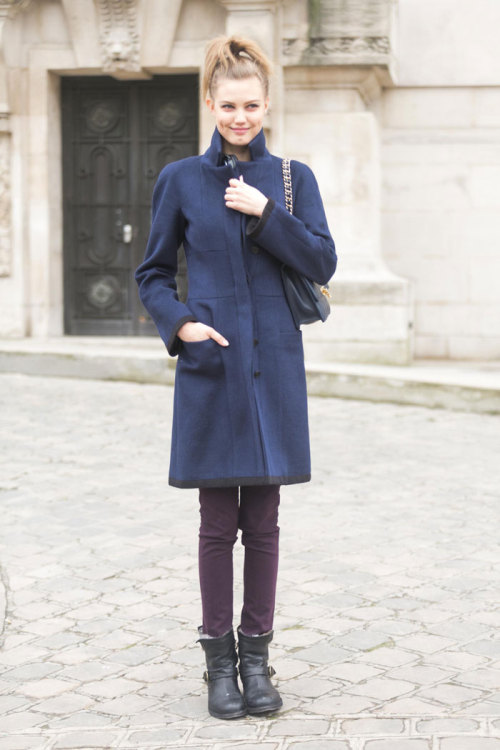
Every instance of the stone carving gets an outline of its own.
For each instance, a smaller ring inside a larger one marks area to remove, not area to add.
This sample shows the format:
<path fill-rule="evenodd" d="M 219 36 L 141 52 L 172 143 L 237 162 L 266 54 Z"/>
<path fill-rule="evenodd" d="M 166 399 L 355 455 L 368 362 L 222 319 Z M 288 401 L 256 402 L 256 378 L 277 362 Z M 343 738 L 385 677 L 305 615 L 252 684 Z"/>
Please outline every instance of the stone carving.
<path fill-rule="evenodd" d="M 11 202 L 10 179 L 11 164 L 10 155 L 10 109 L 7 97 L 7 84 L 3 56 L 3 31 L 5 22 L 8 18 L 12 18 L 19 12 L 27 8 L 32 0 L 0 0 L 0 75 L 2 79 L 0 83 L 0 216 L 0 276 L 10 276 L 11 272 Z"/>
<path fill-rule="evenodd" d="M 305 53 L 309 55 L 327 55 L 340 54 L 352 56 L 371 54 L 389 54 L 391 50 L 390 41 L 388 37 L 337 37 L 327 38 L 319 37 L 317 38 L 310 38 L 308 43 L 304 40 L 294 39 L 285 39 L 283 43 L 283 54 L 286 56 Z"/>
<path fill-rule="evenodd" d="M 15 16 L 17 12 L 21 11 L 27 8 L 31 1 L 32 0 L 0 0 L 0 17 L 9 17 L 11 18 Z"/>
<path fill-rule="evenodd" d="M 285 38 L 282 43 L 282 53 L 287 63 L 294 64 L 339 64 L 374 63 L 379 64 L 389 60 L 392 50 L 391 34 L 392 30 L 392 17 L 395 0 L 308 0 L 309 21 L 307 37 Z"/>
<path fill-rule="evenodd" d="M 100 42 L 104 72 L 115 73 L 121 71 L 136 72 L 141 71 L 139 53 L 139 34 L 137 28 L 137 11 L 136 0 L 95 0 L 98 12 L 100 28 Z"/>
<path fill-rule="evenodd" d="M 0 133 L 0 276 L 9 276 L 11 272 L 11 202 L 10 179 L 10 133 Z"/>

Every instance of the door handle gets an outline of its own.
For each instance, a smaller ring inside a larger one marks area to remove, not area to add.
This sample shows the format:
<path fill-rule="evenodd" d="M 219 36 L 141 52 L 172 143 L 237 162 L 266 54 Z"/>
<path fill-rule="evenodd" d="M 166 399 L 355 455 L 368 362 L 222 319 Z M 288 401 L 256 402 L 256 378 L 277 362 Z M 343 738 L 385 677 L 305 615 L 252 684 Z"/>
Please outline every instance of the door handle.
<path fill-rule="evenodd" d="M 123 234 L 123 242 L 129 244 L 132 240 L 132 225 L 130 224 L 124 224 L 122 228 Z"/>

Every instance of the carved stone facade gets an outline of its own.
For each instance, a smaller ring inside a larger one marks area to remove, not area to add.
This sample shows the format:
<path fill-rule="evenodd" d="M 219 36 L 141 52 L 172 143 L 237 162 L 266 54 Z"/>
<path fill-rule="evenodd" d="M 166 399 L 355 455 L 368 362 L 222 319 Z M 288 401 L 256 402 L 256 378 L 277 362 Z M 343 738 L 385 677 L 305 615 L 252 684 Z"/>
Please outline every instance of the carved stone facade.
<path fill-rule="evenodd" d="M 31 2 L 31 0 L 1 0 L 0 5 L 0 17 L 14 17 L 16 13 L 27 8 Z"/>
<path fill-rule="evenodd" d="M 296 28 L 296 36 L 288 30 L 282 39 L 282 53 L 286 64 L 303 65 L 380 65 L 393 69 L 395 63 L 394 42 L 397 4 L 392 0 L 308 0 L 307 6 L 308 12 L 307 24 L 302 24 Z"/>
<path fill-rule="evenodd" d="M 1 0 L 0 5 L 0 277 L 10 276 L 12 264 L 11 218 L 11 147 L 10 124 L 10 107 L 5 62 L 3 56 L 3 37 L 5 22 L 9 19 L 13 19 L 18 12 L 27 8 L 32 0 Z"/>
<path fill-rule="evenodd" d="M 99 26 L 99 37 L 102 59 L 103 72 L 124 77 L 129 73 L 140 71 L 138 22 L 136 0 L 95 0 L 98 12 Z"/>
<path fill-rule="evenodd" d="M 10 133 L 0 132 L 0 276 L 6 276 L 10 275 L 11 269 L 11 192 L 10 177 L 11 173 L 10 152 Z"/>
<path fill-rule="evenodd" d="M 405 363 L 416 357 L 500 359 L 498 278 L 500 274 L 500 91 L 497 56 L 500 5 L 487 0 L 454 0 L 454 13 L 449 15 L 449 0 L 421 3 L 409 0 L 167 0 L 0 0 L 0 182 L 0 336 L 56 336 L 64 334 L 62 141 L 61 136 L 62 80 L 69 76 L 92 77 L 107 75 L 115 86 L 131 80 L 146 88 L 149 79 L 199 73 L 207 40 L 220 33 L 242 33 L 258 40 L 274 62 L 270 112 L 263 123 L 271 152 L 308 163 L 316 174 L 339 255 L 339 267 L 332 283 L 334 309 L 327 323 L 303 329 L 309 359 Z M 207 147 L 213 128 L 213 118 L 200 100 L 196 128 L 200 152 Z M 170 102 L 164 101 L 157 117 L 147 120 L 158 133 L 176 118 Z M 97 127 L 106 113 L 97 107 L 93 116 Z"/>

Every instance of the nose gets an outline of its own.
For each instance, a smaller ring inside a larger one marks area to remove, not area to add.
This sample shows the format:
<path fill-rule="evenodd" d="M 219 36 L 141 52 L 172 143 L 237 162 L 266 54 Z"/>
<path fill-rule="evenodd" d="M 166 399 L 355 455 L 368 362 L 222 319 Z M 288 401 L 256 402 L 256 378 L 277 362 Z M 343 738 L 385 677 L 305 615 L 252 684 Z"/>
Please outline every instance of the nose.
<path fill-rule="evenodd" d="M 237 109 L 235 113 L 235 122 L 238 123 L 243 123 L 246 121 L 246 117 L 245 113 L 243 109 Z"/>

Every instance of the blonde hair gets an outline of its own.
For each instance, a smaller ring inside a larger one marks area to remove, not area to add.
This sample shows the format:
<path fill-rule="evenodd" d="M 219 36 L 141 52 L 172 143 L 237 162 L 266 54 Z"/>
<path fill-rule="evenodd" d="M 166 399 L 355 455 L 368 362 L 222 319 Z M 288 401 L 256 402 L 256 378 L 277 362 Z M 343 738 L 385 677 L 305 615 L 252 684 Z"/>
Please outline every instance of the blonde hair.
<path fill-rule="evenodd" d="M 204 72 L 202 82 L 202 93 L 204 100 L 208 93 L 212 99 L 215 88 L 220 78 L 227 78 L 235 80 L 255 76 L 261 81 L 266 98 L 269 92 L 269 78 L 272 72 L 271 62 L 256 42 L 243 37 L 232 35 L 230 36 L 219 36 L 209 42 L 206 49 Z"/>

